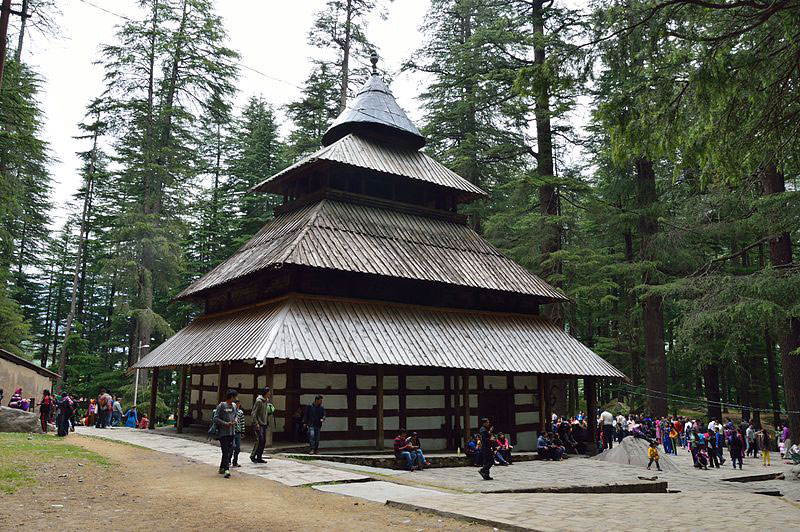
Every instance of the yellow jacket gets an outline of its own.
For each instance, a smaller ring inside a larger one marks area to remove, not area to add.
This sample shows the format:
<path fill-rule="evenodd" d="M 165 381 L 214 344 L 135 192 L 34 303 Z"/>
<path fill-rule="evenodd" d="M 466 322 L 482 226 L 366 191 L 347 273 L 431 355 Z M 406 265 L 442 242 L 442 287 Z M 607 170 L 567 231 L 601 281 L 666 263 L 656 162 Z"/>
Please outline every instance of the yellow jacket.
<path fill-rule="evenodd" d="M 659 457 L 658 451 L 657 448 L 653 447 L 649 447 L 648 450 L 648 458 L 653 459 L 658 459 Z"/>

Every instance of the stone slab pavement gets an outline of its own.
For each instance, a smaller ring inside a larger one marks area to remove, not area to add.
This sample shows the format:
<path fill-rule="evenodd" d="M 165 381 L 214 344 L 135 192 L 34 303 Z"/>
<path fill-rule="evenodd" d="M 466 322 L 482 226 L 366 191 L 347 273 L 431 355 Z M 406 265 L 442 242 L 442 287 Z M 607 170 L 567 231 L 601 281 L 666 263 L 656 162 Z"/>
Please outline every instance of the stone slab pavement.
<path fill-rule="evenodd" d="M 408 497 L 395 501 L 390 499 L 387 504 L 391 506 L 469 520 L 508 530 L 550 531 L 555 530 L 594 531 L 600 528 L 623 528 L 627 531 L 649 532 L 667 530 L 741 530 L 743 516 L 752 516 L 760 530 L 797 530 L 800 519 L 800 508 L 779 497 L 752 496 L 729 497 L 711 493 L 653 494 L 506 494 L 436 495 Z"/>
<path fill-rule="evenodd" d="M 233 470 L 234 474 L 243 473 L 255 475 L 290 486 L 296 486 L 336 482 L 358 482 L 371 480 L 371 477 L 357 472 L 319 466 L 309 463 L 283 459 L 269 458 L 266 464 L 255 464 L 249 461 L 249 454 L 243 450 L 240 455 L 242 467 Z M 76 427 L 76 433 L 133 444 L 161 452 L 183 456 L 193 461 L 218 467 L 220 460 L 220 452 L 218 444 L 165 436 L 148 431 L 121 427 L 106 429 L 99 429 L 92 427 Z"/>
<path fill-rule="evenodd" d="M 378 502 L 382 504 L 387 502 L 387 500 L 401 501 L 408 500 L 424 500 L 428 497 L 445 495 L 441 491 L 407 486 L 385 481 L 374 481 L 366 483 L 332 484 L 311 486 L 315 490 L 342 495 L 360 498 L 371 501 Z"/>

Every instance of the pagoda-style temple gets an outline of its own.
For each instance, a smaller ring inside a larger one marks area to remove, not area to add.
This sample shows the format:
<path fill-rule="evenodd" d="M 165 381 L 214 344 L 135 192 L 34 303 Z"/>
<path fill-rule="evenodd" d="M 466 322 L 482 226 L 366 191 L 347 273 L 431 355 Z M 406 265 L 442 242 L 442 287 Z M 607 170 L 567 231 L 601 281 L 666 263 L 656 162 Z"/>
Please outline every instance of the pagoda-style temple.
<path fill-rule="evenodd" d="M 186 412 L 184 398 L 189 387 L 188 414 L 195 420 L 207 420 L 226 388 L 236 388 L 246 412 L 261 387 L 270 385 L 276 410 L 273 439 L 291 442 L 297 411 L 322 393 L 327 414 L 321 437 L 321 448 L 389 446 L 399 426 L 418 432 L 428 450 L 456 448 L 485 416 L 521 450 L 533 449 L 549 407 L 544 392 L 548 379 L 583 378 L 590 409 L 594 403 L 594 379 L 625 377 L 617 369 L 538 313 L 542 304 L 566 301 L 564 294 L 513 262 L 471 230 L 457 206 L 485 197 L 485 192 L 420 151 L 426 141 L 399 106 L 376 71 L 325 134 L 320 150 L 257 185 L 253 192 L 278 194 L 284 198 L 273 219 L 235 254 L 181 292 L 177 298 L 202 304 L 204 313 L 141 360 L 136 367 L 153 369 L 155 383 L 159 368 L 180 368 L 180 413 Z"/>

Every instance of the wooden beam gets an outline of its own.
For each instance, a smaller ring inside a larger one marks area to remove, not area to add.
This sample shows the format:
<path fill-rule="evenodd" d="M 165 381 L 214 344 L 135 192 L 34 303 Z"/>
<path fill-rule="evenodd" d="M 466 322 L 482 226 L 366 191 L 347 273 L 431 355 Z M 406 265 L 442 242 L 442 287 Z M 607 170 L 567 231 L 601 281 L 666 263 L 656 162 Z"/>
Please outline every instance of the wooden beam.
<path fill-rule="evenodd" d="M 596 381 L 595 377 L 584 377 L 584 390 L 587 406 L 586 416 L 587 418 L 587 448 L 590 455 L 596 454 L 595 440 L 597 425 L 597 394 Z"/>
<path fill-rule="evenodd" d="M 216 402 L 217 404 L 221 403 L 224 397 L 224 393 L 225 393 L 222 382 L 224 373 L 224 362 L 219 362 L 218 366 L 217 379 L 217 398 Z"/>
<path fill-rule="evenodd" d="M 356 430 L 356 411 L 357 407 L 356 403 L 357 397 L 357 389 L 355 369 L 353 366 L 347 368 L 346 379 L 347 386 L 346 391 L 348 416 L 347 416 L 348 430 Z"/>
<path fill-rule="evenodd" d="M 202 414 L 203 412 L 202 405 L 204 405 L 204 396 L 203 398 L 204 393 L 203 384 L 205 372 L 204 370 L 200 375 L 199 382 L 199 387 L 198 404 L 200 407 L 197 411 L 197 418 L 202 420 Z"/>
<path fill-rule="evenodd" d="M 384 448 L 384 382 L 383 367 L 378 365 L 376 376 L 376 449 L 381 450 Z"/>
<path fill-rule="evenodd" d="M 407 428 L 407 416 L 406 399 L 407 395 L 406 382 L 406 375 L 402 372 L 398 377 L 398 390 L 399 412 L 399 424 L 401 428 Z"/>
<path fill-rule="evenodd" d="M 182 366 L 180 372 L 179 392 L 178 403 L 178 410 L 176 420 L 176 433 L 183 433 L 183 420 L 185 413 L 186 394 L 187 366 Z"/>
<path fill-rule="evenodd" d="M 271 393 L 272 393 L 274 370 L 274 359 L 269 359 L 265 362 L 266 382 L 266 386 L 270 388 Z M 273 418 L 273 422 L 268 424 L 268 428 L 266 438 L 266 446 L 271 447 L 273 443 L 274 417 Z"/>
<path fill-rule="evenodd" d="M 469 374 L 465 372 L 461 375 L 462 383 L 462 398 L 464 439 L 463 443 L 464 447 L 462 448 L 466 449 L 466 446 L 470 439 L 470 415 L 469 392 Z"/>
<path fill-rule="evenodd" d="M 549 433 L 552 429 L 552 424 L 551 420 L 552 416 L 551 391 L 551 379 L 548 375 L 543 375 L 544 391 L 544 398 L 543 409 L 546 429 Z"/>
<path fill-rule="evenodd" d="M 451 380 L 451 375 L 447 372 L 444 376 L 444 385 L 445 415 L 444 432 L 447 449 L 451 449 L 457 445 L 453 441 L 452 421 L 453 413 L 452 406 L 453 398 Z"/>
<path fill-rule="evenodd" d="M 544 375 L 540 374 L 537 377 L 537 386 L 539 421 L 539 432 L 543 433 L 547 431 L 547 426 L 545 418 L 545 380 Z"/>
<path fill-rule="evenodd" d="M 150 402 L 148 415 L 149 419 L 149 429 L 155 429 L 156 404 L 157 396 L 157 386 L 159 373 L 159 369 L 158 367 L 152 369 Z"/>

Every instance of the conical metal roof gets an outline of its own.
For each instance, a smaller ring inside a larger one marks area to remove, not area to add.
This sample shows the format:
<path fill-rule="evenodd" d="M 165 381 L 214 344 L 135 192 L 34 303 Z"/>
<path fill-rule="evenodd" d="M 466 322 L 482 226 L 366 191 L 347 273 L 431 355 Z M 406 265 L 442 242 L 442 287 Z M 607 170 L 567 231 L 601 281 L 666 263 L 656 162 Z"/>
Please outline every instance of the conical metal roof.
<path fill-rule="evenodd" d="M 415 149 L 419 149 L 425 145 L 425 139 L 397 103 L 393 95 L 377 72 L 373 71 L 369 79 L 359 91 L 352 103 L 340 115 L 325 133 L 322 138 L 322 146 L 328 146 L 351 133 L 358 133 L 364 136 L 378 138 L 386 142 L 396 144 Z"/>

